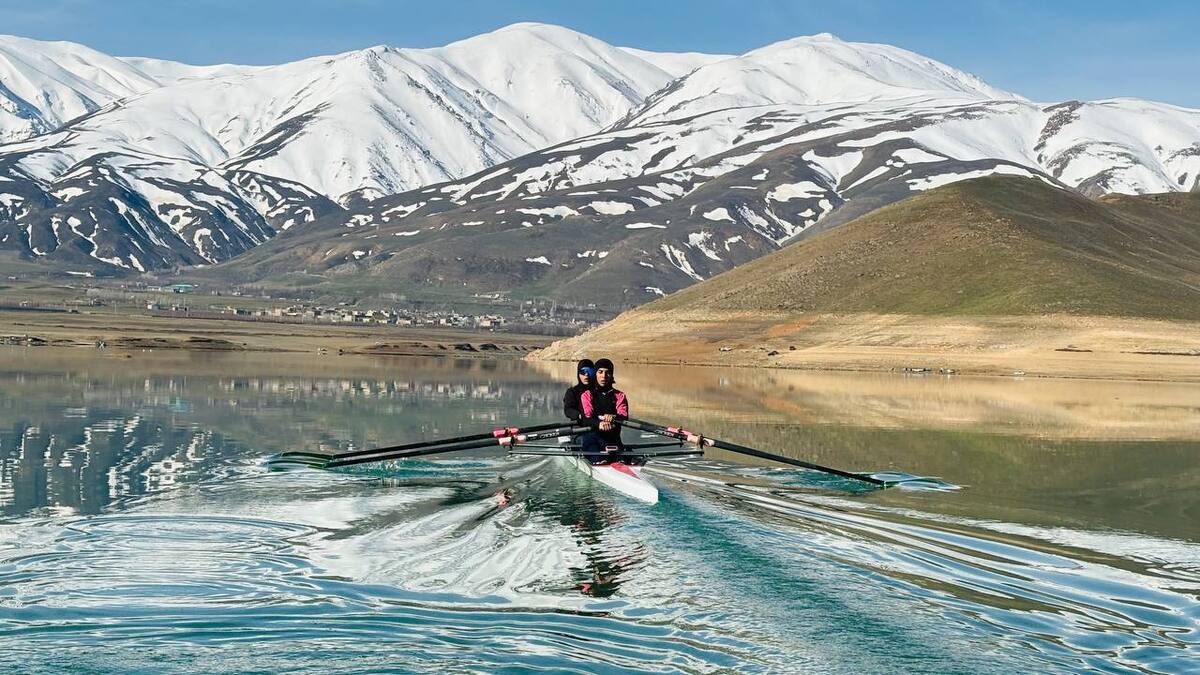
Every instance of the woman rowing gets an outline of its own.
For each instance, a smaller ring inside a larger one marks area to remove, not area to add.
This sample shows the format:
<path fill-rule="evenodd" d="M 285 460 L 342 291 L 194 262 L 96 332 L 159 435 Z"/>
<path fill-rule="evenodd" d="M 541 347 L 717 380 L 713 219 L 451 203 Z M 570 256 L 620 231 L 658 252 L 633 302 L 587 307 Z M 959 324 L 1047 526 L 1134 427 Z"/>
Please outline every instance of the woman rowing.
<path fill-rule="evenodd" d="M 577 382 L 565 391 L 563 401 L 563 411 L 565 416 L 572 421 L 578 421 L 583 417 L 580 399 L 583 393 L 591 388 L 595 373 L 595 365 L 591 360 L 586 358 L 579 361 L 576 368 Z"/>
<path fill-rule="evenodd" d="M 625 393 L 615 388 L 615 373 L 612 361 L 606 358 L 595 361 L 595 386 L 584 391 L 580 397 L 582 416 L 580 423 L 593 429 L 582 436 L 582 448 L 584 453 L 592 463 L 603 463 L 606 450 L 611 447 L 617 452 L 625 448 L 621 439 L 620 422 L 629 418 L 628 400 Z"/>

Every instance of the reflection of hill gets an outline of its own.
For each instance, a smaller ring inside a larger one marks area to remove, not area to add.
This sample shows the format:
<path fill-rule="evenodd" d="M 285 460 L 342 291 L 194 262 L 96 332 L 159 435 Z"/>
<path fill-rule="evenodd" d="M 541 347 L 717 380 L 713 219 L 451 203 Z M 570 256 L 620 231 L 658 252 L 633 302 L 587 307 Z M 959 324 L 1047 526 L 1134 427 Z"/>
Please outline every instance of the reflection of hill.
<path fill-rule="evenodd" d="M 681 416 L 752 423 L 801 424 L 833 424 L 872 428 L 961 430 L 1045 437 L 1087 439 L 1200 440 L 1200 387 L 1181 383 L 1031 379 L 829 372 L 793 370 L 659 366 L 643 365 L 619 367 L 621 385 L 641 415 L 672 422 Z M 535 362 L 536 367 L 561 380 L 569 377 L 572 364 Z"/>
<path fill-rule="evenodd" d="M 834 467 L 862 470 L 897 470 L 942 478 L 969 489 L 936 503 L 939 509 L 1015 522 L 1119 528 L 1176 536 L 1190 533 L 1198 516 L 1194 490 L 1200 487 L 1200 415 L 1200 388 L 1188 384 L 1050 379 L 981 378 L 725 368 L 617 365 L 619 386 L 629 393 L 635 416 L 683 426 L 714 436 Z M 871 497 L 882 502 L 931 508 L 919 495 L 890 491 Z M 570 373 L 570 364 L 536 364 L 560 378 Z M 769 464 L 713 452 L 710 456 L 741 464 Z"/>

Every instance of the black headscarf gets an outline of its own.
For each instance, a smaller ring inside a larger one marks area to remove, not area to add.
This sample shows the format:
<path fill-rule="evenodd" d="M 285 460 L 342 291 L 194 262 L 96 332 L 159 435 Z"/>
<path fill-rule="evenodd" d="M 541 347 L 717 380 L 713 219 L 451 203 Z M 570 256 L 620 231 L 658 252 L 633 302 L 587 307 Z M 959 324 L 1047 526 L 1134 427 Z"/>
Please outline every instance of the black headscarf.
<path fill-rule="evenodd" d="M 598 370 L 602 368 L 608 369 L 610 374 L 608 379 L 610 385 L 615 383 L 615 368 L 612 361 L 607 358 L 600 358 L 595 363 L 595 368 Z"/>
<path fill-rule="evenodd" d="M 576 381 L 578 381 L 578 376 L 581 370 L 588 368 L 593 370 L 592 379 L 594 379 L 594 375 L 595 365 L 592 360 L 585 358 L 580 360 L 577 364 L 576 371 L 575 370 L 576 377 Z"/>

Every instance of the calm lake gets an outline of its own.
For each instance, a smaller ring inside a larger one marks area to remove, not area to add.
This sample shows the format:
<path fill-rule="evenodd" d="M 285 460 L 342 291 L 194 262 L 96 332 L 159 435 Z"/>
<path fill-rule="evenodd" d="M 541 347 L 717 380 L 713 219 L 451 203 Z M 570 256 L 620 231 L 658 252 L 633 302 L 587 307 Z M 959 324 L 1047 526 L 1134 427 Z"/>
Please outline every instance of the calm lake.
<path fill-rule="evenodd" d="M 591 482 L 553 458 L 507 457 L 499 449 L 326 471 L 270 471 L 263 460 L 276 451 L 363 448 L 557 420 L 570 369 L 501 361 L 175 352 L 116 353 L 103 350 L 0 347 L 0 670 L 7 672 L 645 672 L 1200 672 L 1200 387 L 1178 384 L 617 366 L 617 378 L 637 416 L 838 468 L 936 477 L 961 489 L 872 489 L 830 476 L 717 454 L 655 463 L 661 503 L 649 507 Z"/>

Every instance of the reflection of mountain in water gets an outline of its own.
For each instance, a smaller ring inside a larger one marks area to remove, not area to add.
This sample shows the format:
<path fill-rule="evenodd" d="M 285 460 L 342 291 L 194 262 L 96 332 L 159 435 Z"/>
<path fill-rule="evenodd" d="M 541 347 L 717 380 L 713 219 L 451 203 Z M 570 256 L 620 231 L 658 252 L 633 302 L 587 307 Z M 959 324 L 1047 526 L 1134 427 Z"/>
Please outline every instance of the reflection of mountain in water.
<path fill-rule="evenodd" d="M 216 476 L 223 464 L 250 461 L 285 448 L 307 447 L 337 450 L 455 434 L 497 424 L 550 419 L 557 415 L 558 388 L 554 383 L 510 382 L 487 370 L 453 374 L 453 381 L 430 380 L 428 372 L 388 377 L 175 375 L 139 372 L 135 367 L 118 373 L 103 365 L 80 362 L 73 369 L 45 372 L 0 372 L 0 509 L 11 514 L 45 506 L 68 507 L 84 513 L 97 513 L 112 501 L 171 488 L 187 473 L 192 479 Z"/>
<path fill-rule="evenodd" d="M 40 424 L 18 423 L 0 431 L 0 510 L 18 513 L 45 506 L 64 507 L 88 514 L 97 513 L 113 501 L 168 489 L 219 464 L 220 457 L 239 452 L 239 446 L 210 431 L 167 424 L 155 417 L 98 414 L 93 419 L 69 417 Z"/>

